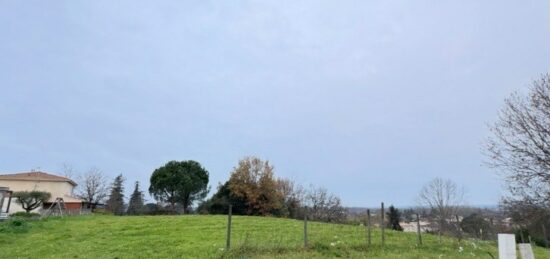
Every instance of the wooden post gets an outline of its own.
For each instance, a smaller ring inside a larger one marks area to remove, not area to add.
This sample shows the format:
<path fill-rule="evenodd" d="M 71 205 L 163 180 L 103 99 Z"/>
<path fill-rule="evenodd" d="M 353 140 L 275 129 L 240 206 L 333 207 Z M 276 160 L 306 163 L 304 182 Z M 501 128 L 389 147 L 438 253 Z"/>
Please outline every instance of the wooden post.
<path fill-rule="evenodd" d="M 4 193 L 2 190 L 0 193 L 0 215 L 1 215 L 3 207 L 4 200 L 5 196 L 4 198 Z M 6 192 L 5 192 L 6 194 L 8 193 Z"/>
<path fill-rule="evenodd" d="M 228 217 L 227 232 L 226 247 L 226 251 L 230 249 L 231 241 L 231 227 L 232 209 L 232 205 L 229 205 L 228 212 Z"/>
<path fill-rule="evenodd" d="M 550 248 L 548 240 L 548 238 L 545 225 L 543 223 L 542 225 L 542 231 L 545 244 L 546 249 L 547 248 Z"/>
<path fill-rule="evenodd" d="M 456 213 L 455 215 L 456 221 L 456 229 L 458 238 L 458 242 L 460 243 L 462 239 L 462 232 L 460 226 L 460 222 L 459 217 Z"/>
<path fill-rule="evenodd" d="M 520 233 L 521 243 L 525 243 L 523 231 L 520 227 Z"/>
<path fill-rule="evenodd" d="M 371 244 L 371 216 L 370 211 L 371 210 L 367 209 L 367 243 L 369 247 Z"/>
<path fill-rule="evenodd" d="M 304 217 L 304 248 L 307 248 L 308 244 L 308 240 L 307 227 L 307 219 L 308 221 L 307 214 L 307 207 L 305 208 Z"/>
<path fill-rule="evenodd" d="M 442 224 L 443 220 L 441 219 L 439 219 L 438 222 L 438 243 L 442 244 L 442 234 L 443 222 Z"/>
<path fill-rule="evenodd" d="M 480 240 L 483 240 L 483 229 L 480 229 Z"/>
<path fill-rule="evenodd" d="M 418 245 L 422 245 L 421 229 L 420 224 L 420 218 L 418 213 L 416 214 L 417 218 L 417 233 Z"/>
<path fill-rule="evenodd" d="M 9 197 L 7 206 L 6 211 L 6 213 L 8 213 L 10 208 L 12 197 L 13 192 L 11 191 L 7 192 L 9 193 Z"/>
<path fill-rule="evenodd" d="M 381 205 L 380 222 L 381 234 L 382 246 L 384 246 L 385 242 L 385 232 L 384 215 L 384 202 L 382 202 Z"/>

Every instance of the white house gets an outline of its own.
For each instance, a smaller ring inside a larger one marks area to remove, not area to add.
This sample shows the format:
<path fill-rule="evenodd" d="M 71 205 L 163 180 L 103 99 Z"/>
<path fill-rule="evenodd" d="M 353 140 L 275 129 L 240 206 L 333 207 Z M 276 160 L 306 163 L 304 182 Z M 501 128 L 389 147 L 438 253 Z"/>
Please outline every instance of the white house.
<path fill-rule="evenodd" d="M 73 191 L 77 184 L 75 182 L 68 178 L 43 172 L 22 172 L 24 173 L 4 174 L 0 174 L 0 187 L 7 187 L 11 192 L 24 191 L 34 191 L 32 190 L 49 192 L 51 196 L 50 200 L 41 207 L 34 210 L 33 212 L 39 212 L 45 208 L 49 208 L 54 201 L 58 198 L 63 198 L 66 210 L 80 210 L 82 207 L 82 200 L 73 196 Z M 9 214 L 25 210 L 17 203 L 15 198 L 12 198 Z M 4 203 L 7 203 L 7 197 L 6 199 Z"/>

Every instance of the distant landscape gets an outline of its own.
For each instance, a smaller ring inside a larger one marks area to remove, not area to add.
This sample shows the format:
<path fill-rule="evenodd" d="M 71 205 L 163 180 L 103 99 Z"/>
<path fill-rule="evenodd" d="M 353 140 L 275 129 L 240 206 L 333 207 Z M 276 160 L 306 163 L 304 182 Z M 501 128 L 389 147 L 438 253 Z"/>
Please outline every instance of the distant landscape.
<path fill-rule="evenodd" d="M 483 0 L 438 1 L 428 0 L 285 0 L 178 1 L 92 0 L 38 1 L 0 0 L 0 259 L 83 258 L 420 258 L 550 259 L 550 0 L 514 1 Z"/>

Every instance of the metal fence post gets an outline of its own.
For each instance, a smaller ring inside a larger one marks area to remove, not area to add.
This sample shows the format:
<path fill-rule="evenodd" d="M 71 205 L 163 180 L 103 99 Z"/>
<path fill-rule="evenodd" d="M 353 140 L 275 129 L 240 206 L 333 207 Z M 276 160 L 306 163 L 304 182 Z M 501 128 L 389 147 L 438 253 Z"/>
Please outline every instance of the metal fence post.
<path fill-rule="evenodd" d="M 421 229 L 420 224 L 420 218 L 418 213 L 416 213 L 417 221 L 417 231 L 418 241 L 418 245 L 422 245 Z"/>
<path fill-rule="evenodd" d="M 382 246 L 384 246 L 385 242 L 385 232 L 384 215 L 384 202 L 382 202 L 381 205 L 380 222 L 381 234 Z"/>
<path fill-rule="evenodd" d="M 226 250 L 228 250 L 230 249 L 231 241 L 231 227 L 232 221 L 231 223 L 232 215 L 232 205 L 229 205 L 228 212 L 228 216 L 227 231 L 226 248 Z"/>
<path fill-rule="evenodd" d="M 367 209 L 367 243 L 369 247 L 371 244 L 371 216 L 370 211 L 371 210 Z"/>
<path fill-rule="evenodd" d="M 308 218 L 307 211 L 307 207 L 305 207 L 304 216 L 304 248 L 307 248 L 308 244 L 308 240 L 307 225 Z"/>
<path fill-rule="evenodd" d="M 545 246 L 546 248 L 550 248 L 548 240 L 548 238 L 545 225 L 543 224 L 542 224 L 543 240 L 544 238 Z"/>

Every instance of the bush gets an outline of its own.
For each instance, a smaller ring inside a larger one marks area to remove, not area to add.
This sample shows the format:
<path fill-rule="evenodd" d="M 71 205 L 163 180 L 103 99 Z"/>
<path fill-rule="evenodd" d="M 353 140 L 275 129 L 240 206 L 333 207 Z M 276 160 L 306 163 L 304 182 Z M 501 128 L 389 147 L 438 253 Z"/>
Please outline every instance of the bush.
<path fill-rule="evenodd" d="M 100 215 L 113 215 L 113 213 L 108 211 L 105 210 L 107 209 L 101 208 L 96 208 L 93 212 L 93 214 Z"/>
<path fill-rule="evenodd" d="M 24 233 L 28 231 L 29 227 L 29 226 L 26 220 L 21 218 L 13 218 L 1 223 L 0 224 L 0 233 Z"/>
<path fill-rule="evenodd" d="M 170 208 L 166 208 L 157 204 L 153 203 L 149 203 L 144 206 L 144 211 L 141 213 L 144 215 L 174 215 L 178 214 L 178 213 Z"/>
<path fill-rule="evenodd" d="M 460 226 L 465 233 L 472 237 L 479 238 L 487 239 L 494 235 L 494 230 L 491 224 L 487 221 L 485 219 L 482 215 L 476 213 L 472 213 L 472 214 L 464 218 L 460 224 Z"/>
<path fill-rule="evenodd" d="M 36 219 L 41 217 L 42 216 L 38 213 L 31 213 L 21 212 L 17 212 L 10 215 L 12 218 L 16 218 L 31 219 Z"/>

